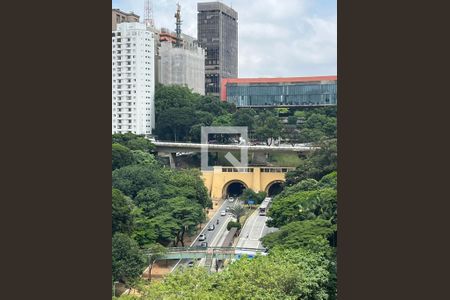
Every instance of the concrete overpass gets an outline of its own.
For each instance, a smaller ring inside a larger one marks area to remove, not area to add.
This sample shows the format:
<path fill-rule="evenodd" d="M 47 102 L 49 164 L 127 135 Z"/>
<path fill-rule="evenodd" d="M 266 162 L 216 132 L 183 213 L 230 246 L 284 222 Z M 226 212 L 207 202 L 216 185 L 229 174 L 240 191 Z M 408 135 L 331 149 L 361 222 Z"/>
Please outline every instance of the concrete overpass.
<path fill-rule="evenodd" d="M 220 153 L 238 152 L 246 148 L 248 153 L 252 154 L 256 161 L 265 162 L 268 153 L 291 153 L 295 152 L 300 153 L 306 153 L 319 148 L 305 145 L 293 146 L 284 145 L 278 146 L 252 145 L 224 144 L 211 144 L 191 143 L 165 142 L 157 141 L 153 142 L 156 151 L 159 155 L 168 154 L 169 156 L 171 168 L 175 168 L 176 153 L 183 152 L 201 152 L 203 147 L 207 147 L 208 152 L 222 152 Z"/>
<path fill-rule="evenodd" d="M 272 186 L 277 185 L 282 185 L 285 181 L 285 173 L 296 168 L 270 167 L 254 167 L 240 168 L 215 166 L 212 171 L 202 171 L 202 177 L 207 188 L 210 196 L 213 200 L 218 200 L 225 197 L 231 184 L 239 184 L 243 186 L 243 188 L 249 188 L 256 192 L 264 191 L 269 194 Z"/>
<path fill-rule="evenodd" d="M 318 147 L 304 146 L 281 146 L 249 145 L 227 144 L 211 144 L 189 143 L 169 142 L 165 142 L 157 141 L 152 143 L 154 144 L 157 152 L 173 153 L 182 152 L 200 152 L 202 147 L 208 147 L 208 152 L 232 152 L 239 151 L 246 148 L 249 153 L 259 152 L 264 153 L 270 153 L 277 152 L 281 153 L 298 152 L 308 152 L 319 148 Z"/>

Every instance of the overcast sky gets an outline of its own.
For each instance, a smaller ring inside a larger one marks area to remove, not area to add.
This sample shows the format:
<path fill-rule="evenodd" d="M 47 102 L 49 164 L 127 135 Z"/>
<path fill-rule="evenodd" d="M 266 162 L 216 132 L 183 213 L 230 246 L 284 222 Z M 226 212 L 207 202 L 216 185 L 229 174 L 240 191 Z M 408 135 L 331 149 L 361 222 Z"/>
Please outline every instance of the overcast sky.
<path fill-rule="evenodd" d="M 222 2 L 238 12 L 239 60 L 239 77 L 279 77 L 325 75 L 337 75 L 337 15 L 336 0 L 227 0 Z M 175 15 L 177 1 L 181 4 L 182 32 L 197 37 L 197 3 L 210 1 L 194 0 L 153 0 L 153 15 L 157 28 L 164 27 L 175 30 Z M 144 0 L 112 0 L 112 7 L 120 9 L 127 12 L 132 11 L 143 19 L 144 11 Z"/>

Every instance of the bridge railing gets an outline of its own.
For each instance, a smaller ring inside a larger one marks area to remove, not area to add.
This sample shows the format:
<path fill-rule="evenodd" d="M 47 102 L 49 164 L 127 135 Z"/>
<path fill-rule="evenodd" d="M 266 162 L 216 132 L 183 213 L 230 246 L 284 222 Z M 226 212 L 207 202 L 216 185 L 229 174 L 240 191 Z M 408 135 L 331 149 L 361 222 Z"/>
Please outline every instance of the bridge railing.
<path fill-rule="evenodd" d="M 268 173 L 285 173 L 292 170 L 296 170 L 295 169 L 294 167 L 261 167 L 261 172 Z"/>
<path fill-rule="evenodd" d="M 241 172 L 250 173 L 254 172 L 254 168 L 248 167 L 250 168 L 242 167 L 223 167 L 222 170 L 222 172 Z"/>
<path fill-rule="evenodd" d="M 196 252 L 217 251 L 227 252 L 242 251 L 248 251 L 261 252 L 265 250 L 264 248 L 259 248 L 237 247 L 230 247 L 216 246 L 206 247 L 195 246 L 191 247 L 170 247 L 166 248 L 166 253 L 176 253 L 191 252 L 189 253 Z M 149 250 L 143 251 L 148 255 L 152 254 L 153 253 Z"/>

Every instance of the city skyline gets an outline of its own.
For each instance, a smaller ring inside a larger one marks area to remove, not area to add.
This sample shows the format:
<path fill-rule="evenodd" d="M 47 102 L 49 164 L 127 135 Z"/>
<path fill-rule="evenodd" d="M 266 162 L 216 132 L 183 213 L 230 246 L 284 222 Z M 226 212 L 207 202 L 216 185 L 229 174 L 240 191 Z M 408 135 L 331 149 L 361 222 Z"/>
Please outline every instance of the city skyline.
<path fill-rule="evenodd" d="M 276 0 L 246 1 L 235 1 L 222 1 L 222 3 L 233 7 L 239 14 L 239 77 L 279 77 L 329 75 L 337 74 L 337 18 L 336 1 L 286 0 L 277 4 Z M 177 0 L 162 0 L 153 2 L 153 16 L 157 28 L 164 27 L 174 31 L 175 27 L 174 15 L 176 8 Z M 182 32 L 197 38 L 197 3 L 206 1 L 184 0 L 179 2 L 181 6 Z M 144 0 L 112 0 L 112 7 L 120 9 L 127 12 L 132 11 L 143 19 Z"/>

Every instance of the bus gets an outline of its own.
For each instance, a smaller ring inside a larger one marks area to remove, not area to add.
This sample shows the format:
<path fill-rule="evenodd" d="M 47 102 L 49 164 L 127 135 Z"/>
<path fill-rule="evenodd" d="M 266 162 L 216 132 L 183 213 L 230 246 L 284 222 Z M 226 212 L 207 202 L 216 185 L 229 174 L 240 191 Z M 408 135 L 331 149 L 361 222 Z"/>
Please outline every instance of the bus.
<path fill-rule="evenodd" d="M 259 208 L 259 215 L 261 216 L 265 216 L 267 214 L 270 204 L 270 200 L 271 200 L 270 198 L 266 198 L 261 204 Z"/>

